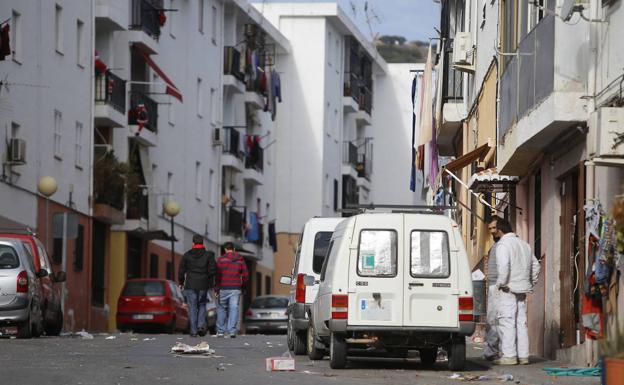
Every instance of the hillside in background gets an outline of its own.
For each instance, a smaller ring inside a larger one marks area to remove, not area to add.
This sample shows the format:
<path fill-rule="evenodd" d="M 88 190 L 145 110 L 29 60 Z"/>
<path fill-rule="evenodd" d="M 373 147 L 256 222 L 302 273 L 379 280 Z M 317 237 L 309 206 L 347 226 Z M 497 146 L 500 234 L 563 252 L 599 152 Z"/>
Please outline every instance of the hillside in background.
<path fill-rule="evenodd" d="M 381 36 L 375 42 L 377 50 L 388 63 L 413 63 L 424 62 L 426 57 L 429 44 L 425 42 L 417 41 L 407 42 L 406 38 L 399 36 Z"/>

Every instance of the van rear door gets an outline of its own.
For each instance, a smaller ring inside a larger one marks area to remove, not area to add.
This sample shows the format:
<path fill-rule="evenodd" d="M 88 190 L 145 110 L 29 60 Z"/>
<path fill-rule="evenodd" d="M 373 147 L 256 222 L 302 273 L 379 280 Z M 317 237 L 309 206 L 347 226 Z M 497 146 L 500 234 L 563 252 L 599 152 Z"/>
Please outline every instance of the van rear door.
<path fill-rule="evenodd" d="M 403 234 L 401 230 L 401 215 L 393 215 L 375 214 L 373 223 L 370 216 L 357 219 L 349 253 L 349 285 L 348 324 L 356 326 L 401 326 L 403 317 L 403 265 L 399 262 L 399 257 L 403 252 Z"/>
<path fill-rule="evenodd" d="M 445 221 L 440 218 L 424 217 L 420 215 L 404 215 L 405 228 L 404 245 L 405 250 L 404 267 L 404 326 L 417 327 L 458 327 L 458 279 L 456 257 L 457 253 L 453 246 L 455 241 L 450 232 L 450 226 L 444 226 Z"/>

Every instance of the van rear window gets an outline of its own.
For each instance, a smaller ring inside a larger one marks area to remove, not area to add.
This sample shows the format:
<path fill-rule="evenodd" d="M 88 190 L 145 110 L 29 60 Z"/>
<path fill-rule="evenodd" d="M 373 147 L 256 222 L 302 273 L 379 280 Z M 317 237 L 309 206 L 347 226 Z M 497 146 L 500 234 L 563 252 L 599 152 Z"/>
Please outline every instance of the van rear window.
<path fill-rule="evenodd" d="M 165 296 L 165 287 L 162 281 L 134 281 L 132 282 L 127 282 L 123 294 L 125 296 Z"/>
<path fill-rule="evenodd" d="M 360 238 L 358 250 L 358 273 L 360 276 L 381 277 L 394 277 L 397 273 L 397 233 L 393 230 L 362 230 L 360 234 Z"/>
<path fill-rule="evenodd" d="M 20 264 L 18 255 L 13 247 L 6 245 L 0 245 L 0 269 L 13 269 L 18 268 Z"/>
<path fill-rule="evenodd" d="M 328 248 L 333 232 L 329 231 L 330 232 L 317 232 L 315 235 L 313 255 L 313 272 L 320 275 L 322 268 L 327 252 Z"/>
<path fill-rule="evenodd" d="M 448 238 L 447 232 L 442 231 L 411 231 L 411 242 L 410 273 L 413 277 L 436 278 L 447 278 L 450 274 L 450 264 Z"/>

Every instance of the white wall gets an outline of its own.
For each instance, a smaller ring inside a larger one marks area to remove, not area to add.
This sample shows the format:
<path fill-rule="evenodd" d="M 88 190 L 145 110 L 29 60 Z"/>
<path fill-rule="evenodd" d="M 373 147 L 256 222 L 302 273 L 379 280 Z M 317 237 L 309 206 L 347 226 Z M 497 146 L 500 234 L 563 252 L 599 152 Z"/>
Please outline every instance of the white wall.
<path fill-rule="evenodd" d="M 410 189 L 412 120 L 411 86 L 414 73 L 409 70 L 424 69 L 424 64 L 399 63 L 397 64 L 388 64 L 388 73 L 384 76 L 378 76 L 375 83 L 373 125 L 374 151 L 370 201 L 381 204 L 425 204 L 414 200 L 415 195 Z"/>
<path fill-rule="evenodd" d="M 10 179 L 17 189 L 0 182 L 0 214 L 30 226 L 36 226 L 36 206 L 35 195 L 39 176 L 50 175 L 58 181 L 59 189 L 50 199 L 65 205 L 70 201 L 70 191 L 73 186 L 72 204 L 79 211 L 88 215 L 90 188 L 90 157 L 92 146 L 92 121 L 91 117 L 92 97 L 92 2 L 68 0 L 54 2 L 7 0 L 0 2 L 0 13 L 2 20 L 10 18 L 15 10 L 20 14 L 18 29 L 10 20 L 12 49 L 19 51 L 17 56 L 8 57 L 0 63 L 0 77 L 15 85 L 0 90 L 0 127 L 3 136 L 11 137 L 12 122 L 20 125 L 16 137 L 26 140 L 26 165 L 12 167 L 14 173 Z M 62 6 L 62 49 L 57 52 L 55 41 L 55 4 Z M 54 156 L 54 123 L 55 109 L 61 113 L 61 151 Z M 80 66 L 77 58 L 77 20 L 83 21 L 82 58 Z M 76 165 L 75 159 L 77 150 L 76 127 L 77 121 L 83 125 L 80 143 L 80 164 Z M 0 152 L 4 157 L 7 148 L 1 145 Z"/>

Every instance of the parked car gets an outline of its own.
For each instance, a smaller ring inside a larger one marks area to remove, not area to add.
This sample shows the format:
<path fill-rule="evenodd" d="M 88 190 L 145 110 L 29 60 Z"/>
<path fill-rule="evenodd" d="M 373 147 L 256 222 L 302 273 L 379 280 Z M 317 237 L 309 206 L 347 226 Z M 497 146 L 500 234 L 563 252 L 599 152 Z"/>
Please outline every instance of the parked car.
<path fill-rule="evenodd" d="M 62 292 L 61 283 L 66 280 L 66 276 L 65 272 L 61 271 L 54 273 L 45 247 L 35 234 L 27 229 L 23 231 L 0 229 L 0 237 L 12 238 L 21 241 L 28 251 L 36 268 L 45 270 L 48 274 L 39 277 L 42 301 L 41 310 L 42 309 L 44 330 L 47 335 L 59 335 L 62 330 L 63 326 Z"/>
<path fill-rule="evenodd" d="M 462 370 L 465 363 L 465 337 L 474 333 L 473 308 L 473 290 L 468 259 L 457 224 L 443 215 L 406 213 L 367 213 L 351 217 L 338 225 L 330 242 L 328 256 L 321 271 L 319 292 L 310 312 L 309 357 L 320 360 L 328 349 L 332 368 L 345 368 L 349 348 L 371 348 L 389 352 L 419 350 L 421 362 L 425 365 L 434 365 L 439 346 L 448 351 L 450 371 Z M 304 284 L 314 284 L 314 276 L 305 276 Z"/>
<path fill-rule="evenodd" d="M 171 333 L 177 330 L 185 332 L 188 328 L 188 308 L 180 289 L 173 281 L 162 279 L 149 279 L 133 279 L 127 280 L 118 301 L 118 305 L 116 317 L 117 327 L 120 331 L 153 328 L 159 328 Z"/>
<path fill-rule="evenodd" d="M 42 305 L 43 301 L 39 278 L 47 275 L 47 271 L 43 269 L 36 269 L 31 256 L 21 241 L 11 238 L 0 238 L 0 325 L 9 326 L 17 326 L 17 337 L 22 338 L 39 337 L 43 332 L 43 326 Z"/>
<path fill-rule="evenodd" d="M 318 280 L 331 236 L 335 228 L 345 218 L 316 218 L 309 219 L 305 224 L 297 247 L 294 265 L 290 276 L 281 276 L 280 283 L 290 285 L 290 293 L 288 309 L 288 320 L 287 339 L 289 349 L 298 355 L 306 354 L 306 344 L 308 325 L 308 309 L 315 300 L 319 287 L 315 285 L 306 287 L 303 281 L 304 276 L 309 275 Z"/>
<path fill-rule="evenodd" d="M 245 314 L 245 327 L 247 333 L 254 332 L 287 332 L 288 316 L 287 311 L 289 300 L 287 296 L 266 295 L 254 298 Z"/>

